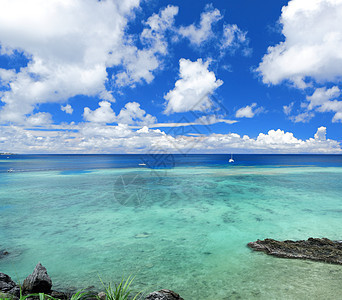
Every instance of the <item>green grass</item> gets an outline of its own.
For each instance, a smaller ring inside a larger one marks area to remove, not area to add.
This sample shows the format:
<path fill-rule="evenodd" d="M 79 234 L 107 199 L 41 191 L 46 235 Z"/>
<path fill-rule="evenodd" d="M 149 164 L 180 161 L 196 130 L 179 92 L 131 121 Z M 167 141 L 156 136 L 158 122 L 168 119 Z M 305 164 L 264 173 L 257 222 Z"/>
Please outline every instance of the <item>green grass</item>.
<path fill-rule="evenodd" d="M 20 293 L 20 297 L 18 298 L 20 300 L 24 300 L 31 297 L 39 297 L 39 300 L 60 300 L 49 295 L 42 293 L 35 293 L 23 296 L 21 292 Z M 15 296 L 9 297 L 3 297 L 4 294 L 0 293 L 0 300 L 13 300 L 15 298 L 17 299 Z"/>
<path fill-rule="evenodd" d="M 94 295 L 89 292 L 84 292 L 84 290 L 81 290 L 77 292 L 71 296 L 70 300 L 77 300 L 86 299 L 88 295 L 89 296 L 93 296 Z"/>
<path fill-rule="evenodd" d="M 134 297 L 132 296 L 133 292 L 131 289 L 131 285 L 135 277 L 129 276 L 125 281 L 124 277 L 117 285 L 115 282 L 114 287 L 109 283 L 107 287 L 103 282 L 101 278 L 100 279 L 101 282 L 105 290 L 106 298 L 108 300 L 127 300 L 129 299 L 136 300 L 141 293 L 141 292 L 137 293 Z"/>

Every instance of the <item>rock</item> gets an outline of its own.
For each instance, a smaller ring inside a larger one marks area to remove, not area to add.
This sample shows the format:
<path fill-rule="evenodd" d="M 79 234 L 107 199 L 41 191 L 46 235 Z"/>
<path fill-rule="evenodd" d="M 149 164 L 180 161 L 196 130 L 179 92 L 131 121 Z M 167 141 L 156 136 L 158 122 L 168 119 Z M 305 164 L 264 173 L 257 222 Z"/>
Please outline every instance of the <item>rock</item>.
<path fill-rule="evenodd" d="M 19 286 L 15 286 L 15 287 L 11 289 L 8 293 L 17 297 L 20 297 L 20 288 Z"/>
<path fill-rule="evenodd" d="M 136 233 L 135 238 L 147 238 L 151 235 L 149 233 L 145 232 L 137 234 Z"/>
<path fill-rule="evenodd" d="M 55 291 L 51 291 L 51 292 L 50 296 L 56 299 L 66 300 L 70 298 L 68 294 L 63 292 Z"/>
<path fill-rule="evenodd" d="M 342 243 L 339 241 L 333 241 L 326 238 L 310 238 L 307 240 L 293 241 L 289 240 L 283 241 L 279 241 L 271 239 L 259 240 L 252 242 L 248 243 L 248 247 L 249 247 L 256 251 L 261 251 L 269 255 L 272 255 L 277 257 L 297 259 L 307 259 L 315 261 L 320 261 L 335 264 L 342 264 Z"/>
<path fill-rule="evenodd" d="M 0 299 L 8 299 L 15 300 L 19 300 L 19 299 L 18 297 L 13 295 L 9 293 L 4 293 L 0 292 Z"/>
<path fill-rule="evenodd" d="M 0 273 L 0 292 L 7 293 L 8 293 L 17 286 L 15 282 L 11 279 L 11 277 L 3 273 Z"/>
<path fill-rule="evenodd" d="M 5 256 L 9 255 L 9 252 L 5 250 L 0 250 L 0 259 Z"/>
<path fill-rule="evenodd" d="M 166 289 L 161 289 L 163 290 L 153 292 L 146 296 L 145 300 L 184 300 L 184 299 L 180 297 L 180 295 L 170 290 Z"/>
<path fill-rule="evenodd" d="M 51 279 L 47 273 L 47 271 L 45 267 L 40 264 L 42 263 L 38 263 L 35 268 L 32 274 L 31 274 L 24 280 L 23 285 L 23 291 L 31 293 L 48 293 L 51 291 L 52 283 Z"/>
<path fill-rule="evenodd" d="M 99 292 L 97 296 L 98 298 L 98 299 L 102 300 L 106 300 L 106 293 L 103 292 Z"/>

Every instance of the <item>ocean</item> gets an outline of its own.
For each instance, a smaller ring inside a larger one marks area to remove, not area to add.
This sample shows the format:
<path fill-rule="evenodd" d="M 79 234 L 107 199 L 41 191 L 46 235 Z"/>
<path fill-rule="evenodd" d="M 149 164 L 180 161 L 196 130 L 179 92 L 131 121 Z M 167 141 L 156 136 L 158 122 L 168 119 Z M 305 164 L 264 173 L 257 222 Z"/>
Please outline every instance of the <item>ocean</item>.
<path fill-rule="evenodd" d="M 246 246 L 248 242 L 266 238 L 299 240 L 311 237 L 325 237 L 335 240 L 342 240 L 342 155 L 233 155 L 235 163 L 229 163 L 230 154 L 210 155 L 151 154 L 147 155 L 0 155 L 0 250 L 5 249 L 11 254 L 0 259 L 0 271 L 10 275 L 14 281 L 23 281 L 39 261 L 46 267 L 56 289 L 82 289 L 90 286 L 101 287 L 100 280 L 118 282 L 124 276 L 135 275 L 134 289 L 149 292 L 163 288 L 174 290 L 186 300 L 261 299 L 336 299 L 341 292 L 342 280 L 342 266 L 310 261 L 282 259 L 252 251 Z"/>

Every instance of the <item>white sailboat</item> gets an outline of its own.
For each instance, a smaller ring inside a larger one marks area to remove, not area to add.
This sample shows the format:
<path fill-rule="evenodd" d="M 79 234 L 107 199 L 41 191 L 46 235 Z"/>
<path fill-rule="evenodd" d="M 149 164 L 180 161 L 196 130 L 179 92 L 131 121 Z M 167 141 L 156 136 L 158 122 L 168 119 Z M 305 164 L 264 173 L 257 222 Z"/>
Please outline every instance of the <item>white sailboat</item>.
<path fill-rule="evenodd" d="M 229 159 L 229 163 L 234 163 L 234 160 L 232 155 L 231 153 L 231 158 Z"/>

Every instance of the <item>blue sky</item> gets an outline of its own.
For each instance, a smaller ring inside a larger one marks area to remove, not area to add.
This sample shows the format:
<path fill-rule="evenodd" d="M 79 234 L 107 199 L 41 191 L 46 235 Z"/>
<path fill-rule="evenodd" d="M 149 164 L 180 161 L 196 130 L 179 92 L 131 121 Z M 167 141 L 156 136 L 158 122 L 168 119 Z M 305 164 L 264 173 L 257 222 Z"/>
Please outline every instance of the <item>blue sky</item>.
<path fill-rule="evenodd" d="M 211 153 L 341 153 L 342 102 L 340 89 L 342 74 L 342 0 L 236 1 L 191 1 L 87 0 L 2 0 L 0 6 L 0 150 L 21 153 L 143 153 L 154 152 Z"/>

